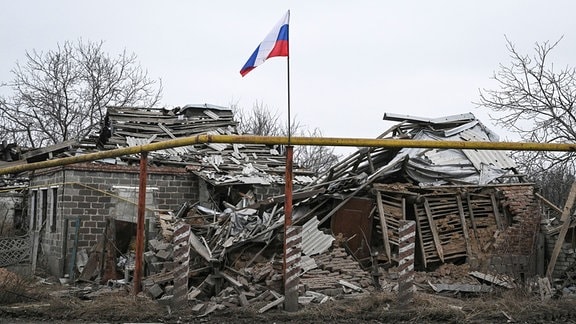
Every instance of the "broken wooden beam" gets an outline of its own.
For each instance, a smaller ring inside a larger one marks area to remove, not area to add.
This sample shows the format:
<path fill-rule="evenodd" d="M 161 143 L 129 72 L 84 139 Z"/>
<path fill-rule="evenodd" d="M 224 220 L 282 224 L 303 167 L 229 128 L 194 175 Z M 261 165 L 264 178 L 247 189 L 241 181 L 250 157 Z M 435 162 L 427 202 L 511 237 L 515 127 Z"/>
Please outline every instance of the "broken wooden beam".
<path fill-rule="evenodd" d="M 390 261 L 392 257 L 391 254 L 391 249 L 388 234 L 388 227 L 386 222 L 386 218 L 383 204 L 382 199 L 380 192 L 376 191 L 375 193 L 377 200 L 377 204 L 380 222 L 382 229 L 383 242 L 385 250 L 386 256 Z"/>
<path fill-rule="evenodd" d="M 271 302 L 258 310 L 259 313 L 263 313 L 274 307 L 279 305 L 284 302 L 284 298 L 285 299 L 283 296 Z"/>
<path fill-rule="evenodd" d="M 338 283 L 345 287 L 346 287 L 359 292 L 362 292 L 363 290 L 362 288 L 355 285 L 347 281 L 343 280 L 339 280 Z"/>
<path fill-rule="evenodd" d="M 429 226 L 433 236 L 434 245 L 435 245 L 438 256 L 443 263 L 444 261 L 444 254 L 440 238 L 439 239 L 438 229 L 435 221 L 434 221 L 432 212 L 427 198 L 424 201 L 425 213 L 427 217 L 429 222 Z"/>
<path fill-rule="evenodd" d="M 573 205 L 576 198 L 576 180 L 572 185 L 561 216 L 562 227 L 559 234 L 552 254 L 549 261 L 546 273 L 546 277 L 550 279 L 556 264 L 557 258 L 561 250 L 567 232 L 570 226 L 570 213 Z"/>

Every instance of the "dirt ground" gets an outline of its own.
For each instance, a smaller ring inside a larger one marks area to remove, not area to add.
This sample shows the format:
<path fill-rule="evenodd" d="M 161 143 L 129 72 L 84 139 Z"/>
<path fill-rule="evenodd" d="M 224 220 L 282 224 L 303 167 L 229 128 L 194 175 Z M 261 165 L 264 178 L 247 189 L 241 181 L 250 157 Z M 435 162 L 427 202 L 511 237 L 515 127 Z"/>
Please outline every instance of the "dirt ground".
<path fill-rule="evenodd" d="M 294 312 L 287 312 L 281 309 L 271 309 L 261 314 L 257 311 L 267 303 L 255 304 L 248 307 L 224 308 L 205 315 L 192 310 L 192 306 L 175 309 L 142 295 L 134 296 L 125 288 L 113 288 L 91 285 L 65 285 L 38 277 L 22 278 L 0 268 L 0 323 L 37 323 L 41 322 L 62 323 L 76 323 L 80 322 L 99 323 L 153 322 L 158 323 L 381 323 L 389 322 L 402 323 L 531 323 L 576 322 L 576 298 L 567 297 L 553 298 L 543 302 L 538 294 L 528 292 L 524 289 L 502 290 L 476 295 L 440 294 L 418 291 L 409 305 L 401 306 L 396 304 L 396 296 L 392 293 L 374 293 L 360 297 L 336 297 L 332 300 L 321 304 L 309 304 Z"/>

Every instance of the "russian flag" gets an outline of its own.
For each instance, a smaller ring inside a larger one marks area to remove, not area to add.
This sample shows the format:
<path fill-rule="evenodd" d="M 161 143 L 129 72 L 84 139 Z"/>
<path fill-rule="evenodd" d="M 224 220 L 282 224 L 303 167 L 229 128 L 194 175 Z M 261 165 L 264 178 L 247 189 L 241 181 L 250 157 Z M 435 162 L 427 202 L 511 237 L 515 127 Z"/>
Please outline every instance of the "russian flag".
<path fill-rule="evenodd" d="M 279 56 L 284 56 L 288 57 L 289 51 L 288 41 L 290 12 L 289 9 L 284 16 L 276 25 L 265 38 L 256 49 L 245 64 L 240 71 L 240 75 L 244 76 L 249 72 L 261 64 L 269 58 Z"/>

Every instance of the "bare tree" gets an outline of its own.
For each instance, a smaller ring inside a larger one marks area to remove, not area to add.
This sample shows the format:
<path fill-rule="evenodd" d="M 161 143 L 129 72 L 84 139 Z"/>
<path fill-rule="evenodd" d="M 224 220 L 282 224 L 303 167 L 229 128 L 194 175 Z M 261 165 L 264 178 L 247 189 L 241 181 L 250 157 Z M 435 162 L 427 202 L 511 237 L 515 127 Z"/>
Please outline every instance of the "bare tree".
<path fill-rule="evenodd" d="M 495 123 L 519 135 L 522 140 L 530 142 L 553 143 L 573 143 L 576 139 L 576 117 L 574 109 L 574 104 L 576 100 L 576 69 L 568 66 L 556 71 L 552 63 L 548 62 L 551 51 L 556 48 L 562 38 L 555 42 L 536 43 L 533 56 L 521 54 L 510 40 L 506 38 L 507 47 L 512 63 L 508 66 L 501 64 L 499 71 L 494 73 L 493 78 L 498 85 L 496 90 L 480 90 L 480 99 L 479 106 L 488 108 L 497 113 L 496 116 L 491 116 Z M 557 167 L 574 175 L 576 168 L 573 152 L 544 152 L 528 152 L 514 153 L 520 164 L 533 173 L 540 173 Z"/>
<path fill-rule="evenodd" d="M 257 135 L 275 136 L 279 136 L 284 133 L 280 118 L 278 112 L 274 112 L 261 102 L 255 102 L 251 111 L 246 111 L 236 105 L 232 105 L 235 117 L 238 122 L 238 126 L 240 133 L 245 133 Z"/>
<path fill-rule="evenodd" d="M 239 132 L 257 135 L 270 136 L 288 136 L 287 127 L 280 118 L 278 112 L 274 112 L 261 102 L 253 105 L 252 110 L 248 112 L 238 107 L 237 103 L 232 105 L 235 117 L 238 122 Z M 334 153 L 334 148 L 323 146 L 298 146 L 294 148 L 294 163 L 300 167 L 308 169 L 317 173 L 325 171 L 336 162 L 341 157 Z M 292 135 L 303 136 L 318 137 L 322 136 L 320 130 L 316 129 L 312 131 L 307 130 L 293 117 L 290 127 Z"/>
<path fill-rule="evenodd" d="M 319 174 L 325 172 L 332 166 L 337 163 L 340 158 L 340 156 L 334 153 L 334 148 L 323 146 L 299 146 L 294 153 L 294 160 L 298 162 L 301 167 L 311 170 Z M 317 128 L 312 131 L 308 131 L 302 134 L 303 136 L 312 137 L 322 137 L 321 131 Z"/>
<path fill-rule="evenodd" d="M 82 139 L 99 128 L 105 114 L 105 106 L 133 106 L 152 107 L 160 101 L 162 89 L 161 80 L 152 80 L 138 62 L 136 54 L 129 54 L 125 51 L 114 57 L 104 52 L 103 42 L 84 42 L 80 40 L 74 43 L 68 41 L 45 53 L 34 50 L 25 53 L 25 60 L 22 64 L 18 62 L 12 72 L 13 80 L 6 85 L 13 93 L 0 104 L 0 124 L 10 135 L 12 140 L 20 145 L 34 148 L 54 144 L 71 139 Z"/>

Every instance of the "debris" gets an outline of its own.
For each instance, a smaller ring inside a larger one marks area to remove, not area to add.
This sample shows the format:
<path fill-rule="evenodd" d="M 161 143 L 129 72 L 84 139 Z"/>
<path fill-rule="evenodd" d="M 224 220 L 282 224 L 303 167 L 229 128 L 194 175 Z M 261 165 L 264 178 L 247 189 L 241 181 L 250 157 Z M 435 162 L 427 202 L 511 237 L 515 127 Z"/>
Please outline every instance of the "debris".
<path fill-rule="evenodd" d="M 258 310 L 259 313 L 263 313 L 274 307 L 279 305 L 284 302 L 284 296 L 280 296 L 282 297 L 276 299 Z"/>
<path fill-rule="evenodd" d="M 516 321 L 513 318 L 504 311 L 503 310 L 501 311 L 503 315 L 507 318 L 507 323 L 513 323 Z"/>
<path fill-rule="evenodd" d="M 497 285 L 500 286 L 510 289 L 514 288 L 515 287 L 511 282 L 510 283 L 508 278 L 502 279 L 495 276 L 494 275 L 486 274 L 477 271 L 473 271 L 469 274 L 479 279 L 484 280 Z"/>
<path fill-rule="evenodd" d="M 540 297 L 542 301 L 546 301 L 550 299 L 552 296 L 552 291 L 549 279 L 547 277 L 541 278 L 539 276 L 537 280 L 539 289 Z"/>
<path fill-rule="evenodd" d="M 432 288 L 436 292 L 448 291 L 463 292 L 472 292 L 476 293 L 483 292 L 481 293 L 492 292 L 492 286 L 482 285 L 460 284 L 433 284 L 429 282 L 428 283 Z"/>
<path fill-rule="evenodd" d="M 356 291 L 361 292 L 363 291 L 363 289 L 359 287 L 344 280 L 340 280 L 337 282 L 345 287 L 350 288 Z"/>

